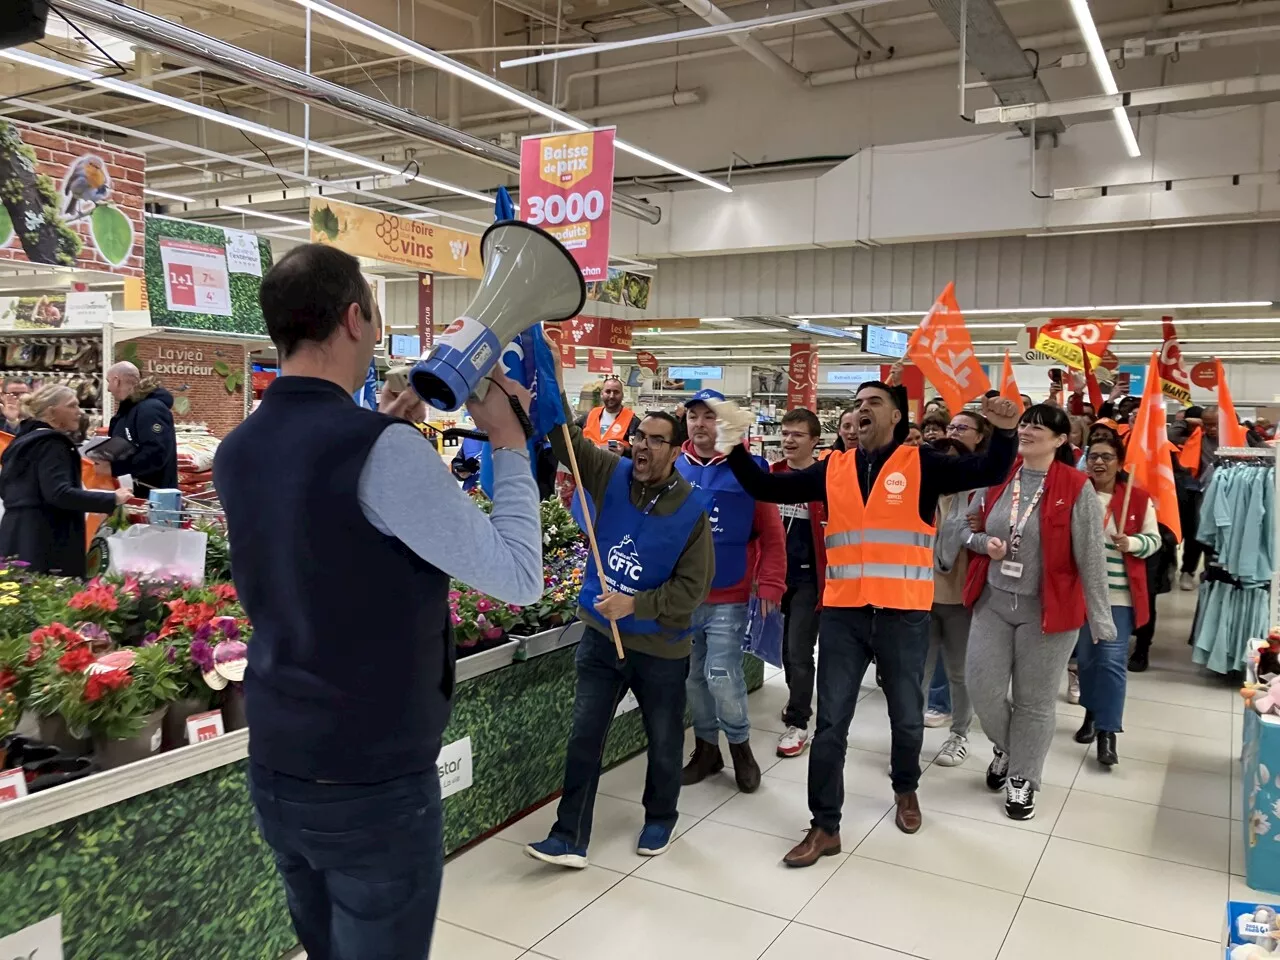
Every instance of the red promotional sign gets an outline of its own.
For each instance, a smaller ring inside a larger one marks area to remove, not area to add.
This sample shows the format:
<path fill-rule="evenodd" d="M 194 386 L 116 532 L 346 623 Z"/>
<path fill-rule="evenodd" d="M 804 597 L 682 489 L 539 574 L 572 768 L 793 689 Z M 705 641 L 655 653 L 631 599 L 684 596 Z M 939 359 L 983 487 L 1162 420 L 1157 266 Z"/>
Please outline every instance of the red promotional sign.
<path fill-rule="evenodd" d="M 595 348 L 589 348 L 587 368 L 589 372 L 609 374 L 613 373 L 613 354 L 611 350 Z"/>
<path fill-rule="evenodd" d="M 632 322 L 600 317 L 579 316 L 560 324 L 547 324 L 546 328 L 557 327 L 564 331 L 565 342 L 572 342 L 575 346 L 596 347 L 613 350 L 629 350 L 632 344 Z"/>
<path fill-rule="evenodd" d="M 520 184 L 521 217 L 527 222 L 543 229 L 555 237 L 573 254 L 586 282 L 598 282 L 608 280 L 608 261 L 614 168 L 614 127 L 577 133 L 527 137 L 521 142 Z"/>
<path fill-rule="evenodd" d="M 648 351 L 639 351 L 636 355 L 636 359 L 637 365 L 656 373 L 658 368 L 658 361 L 656 356 L 652 353 Z"/>
<path fill-rule="evenodd" d="M 1205 389 L 1213 389 L 1218 386 L 1217 362 L 1213 361 L 1204 361 L 1194 365 L 1190 372 L 1190 383 Z"/>
<path fill-rule="evenodd" d="M 418 330 L 420 347 L 424 356 L 433 345 L 434 333 L 433 321 L 434 307 L 434 298 L 433 275 L 425 272 L 418 274 Z"/>
<path fill-rule="evenodd" d="M 813 344 L 796 343 L 790 345 L 790 357 L 788 373 L 787 409 L 792 410 L 800 408 L 817 411 L 817 391 L 818 349 Z"/>

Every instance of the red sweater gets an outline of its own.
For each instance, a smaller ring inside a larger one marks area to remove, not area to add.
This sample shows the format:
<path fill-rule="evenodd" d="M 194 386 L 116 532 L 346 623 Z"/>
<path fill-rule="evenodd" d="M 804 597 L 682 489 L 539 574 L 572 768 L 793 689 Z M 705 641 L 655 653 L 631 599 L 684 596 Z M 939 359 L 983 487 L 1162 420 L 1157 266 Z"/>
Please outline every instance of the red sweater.
<path fill-rule="evenodd" d="M 773 504 L 756 502 L 751 539 L 748 546 L 747 575 L 737 584 L 732 587 L 712 589 L 705 602 L 711 604 L 746 603 L 753 594 L 779 605 L 786 591 L 786 538 L 778 507 Z M 724 461 L 724 456 L 719 454 L 709 459 L 700 458 L 691 441 L 687 441 L 682 448 L 689 456 L 709 465 Z"/>

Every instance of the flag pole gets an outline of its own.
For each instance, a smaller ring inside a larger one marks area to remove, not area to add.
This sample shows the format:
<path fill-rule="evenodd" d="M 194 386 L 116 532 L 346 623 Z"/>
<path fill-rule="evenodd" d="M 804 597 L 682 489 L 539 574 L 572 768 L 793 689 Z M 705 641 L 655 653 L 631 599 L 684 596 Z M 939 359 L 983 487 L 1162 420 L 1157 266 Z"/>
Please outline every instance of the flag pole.
<path fill-rule="evenodd" d="M 567 423 L 561 423 L 560 426 L 583 516 L 587 521 L 584 528 L 594 562 L 603 588 L 604 582 L 603 565 L 591 517 L 591 513 L 582 481 L 570 431 Z M 609 619 L 609 625 L 619 660 L 626 659 L 616 621 Z"/>

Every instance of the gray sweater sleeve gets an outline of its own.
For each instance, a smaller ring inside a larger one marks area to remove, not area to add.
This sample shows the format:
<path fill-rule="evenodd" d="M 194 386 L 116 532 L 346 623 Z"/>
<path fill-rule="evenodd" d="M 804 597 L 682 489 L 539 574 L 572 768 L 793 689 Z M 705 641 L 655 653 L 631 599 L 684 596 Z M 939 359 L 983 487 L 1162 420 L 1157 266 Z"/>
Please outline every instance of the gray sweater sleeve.
<path fill-rule="evenodd" d="M 1085 596 L 1087 616 L 1093 637 L 1101 643 L 1116 640 L 1117 633 L 1112 619 L 1106 572 L 1106 556 L 1101 506 L 1090 485 L 1085 485 L 1072 510 L 1072 548 Z"/>
<path fill-rule="evenodd" d="M 487 517 L 453 479 L 444 461 L 415 429 L 405 424 L 387 427 L 372 449 L 360 476 L 359 497 L 365 516 L 376 529 L 401 541 L 422 559 L 481 592 L 508 603 L 531 604 L 543 594 L 544 578 L 538 490 L 525 452 L 500 448 L 493 454 L 494 492 L 492 513 Z"/>

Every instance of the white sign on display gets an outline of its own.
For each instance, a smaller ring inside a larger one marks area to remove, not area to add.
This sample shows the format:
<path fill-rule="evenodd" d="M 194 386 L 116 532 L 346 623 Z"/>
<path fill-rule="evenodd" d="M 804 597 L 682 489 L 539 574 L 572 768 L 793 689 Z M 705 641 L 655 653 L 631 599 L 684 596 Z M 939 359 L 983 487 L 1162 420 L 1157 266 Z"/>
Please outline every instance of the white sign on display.
<path fill-rule="evenodd" d="M 881 326 L 865 325 L 863 329 L 863 351 L 873 355 L 889 357 L 896 359 L 901 358 L 906 352 L 909 337 L 905 331 L 893 331 Z"/>
<path fill-rule="evenodd" d="M 471 787 L 473 782 L 473 769 L 471 739 L 469 736 L 442 747 L 437 760 L 437 767 L 442 798 Z"/>
<path fill-rule="evenodd" d="M 247 232 L 225 229 L 226 239 L 226 260 L 228 271 L 232 273 L 247 274 L 262 277 L 261 256 L 257 236 Z"/>
<path fill-rule="evenodd" d="M 63 960 L 61 914 L 56 914 L 11 935 L 0 939 L 0 957 L 4 960 Z"/>
<path fill-rule="evenodd" d="M 220 709 L 189 716 L 185 724 L 188 744 L 194 744 L 217 738 L 225 733 L 224 720 Z"/>
<path fill-rule="evenodd" d="M 226 253 L 222 247 L 169 238 L 160 238 L 159 243 L 165 278 L 164 286 L 167 307 L 172 311 L 231 317 L 232 313 Z"/>
<path fill-rule="evenodd" d="M 64 318 L 65 325 L 69 327 L 100 326 L 110 322 L 112 318 L 111 298 L 109 293 L 68 291 L 66 295 Z"/>
<path fill-rule="evenodd" d="M 856 386 L 879 378 L 879 372 L 871 370 L 832 370 L 827 372 L 826 380 L 827 384 L 850 385 Z"/>
<path fill-rule="evenodd" d="M 668 368 L 668 377 L 672 379 L 723 380 L 723 366 L 673 366 Z"/>

